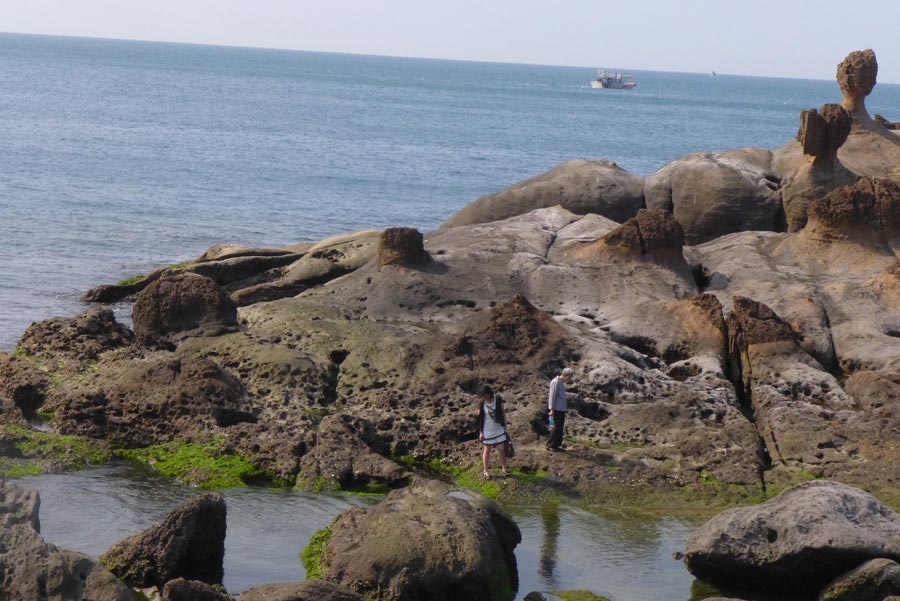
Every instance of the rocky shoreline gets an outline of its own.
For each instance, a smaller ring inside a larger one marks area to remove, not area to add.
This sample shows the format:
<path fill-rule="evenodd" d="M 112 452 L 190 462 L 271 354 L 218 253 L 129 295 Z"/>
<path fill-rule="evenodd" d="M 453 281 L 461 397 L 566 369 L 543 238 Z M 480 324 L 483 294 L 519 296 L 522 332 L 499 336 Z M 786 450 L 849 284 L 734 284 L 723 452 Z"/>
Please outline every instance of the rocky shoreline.
<path fill-rule="evenodd" d="M 284 248 L 213 247 L 195 261 L 90 291 L 84 298 L 95 303 L 81 316 L 48 320 L 28 327 L 14 354 L 0 353 L 0 473 L 69 468 L 119 455 L 152 463 L 188 483 L 211 487 L 251 482 L 383 492 L 403 488 L 422 476 L 438 478 L 498 499 L 556 498 L 574 502 L 637 502 L 664 507 L 744 504 L 764 500 L 799 482 L 826 479 L 862 488 L 895 508 L 900 500 L 900 135 L 866 113 L 865 98 L 875 85 L 877 63 L 872 51 L 854 52 L 837 67 L 843 102 L 802 112 L 797 140 L 777 150 L 751 149 L 693 154 L 674 160 L 646 179 L 626 173 L 609 161 L 574 161 L 474 202 L 426 235 L 409 228 L 363 231 Z M 518 452 L 514 477 L 499 484 L 478 480 L 474 390 L 485 382 L 502 392 Z M 567 453 L 550 455 L 544 449 L 547 380 L 564 365 L 575 369 L 577 401 L 567 423 Z M 133 297 L 133 329 L 119 324 L 104 303 Z M 37 432 L 30 425 L 43 421 L 52 432 Z"/>

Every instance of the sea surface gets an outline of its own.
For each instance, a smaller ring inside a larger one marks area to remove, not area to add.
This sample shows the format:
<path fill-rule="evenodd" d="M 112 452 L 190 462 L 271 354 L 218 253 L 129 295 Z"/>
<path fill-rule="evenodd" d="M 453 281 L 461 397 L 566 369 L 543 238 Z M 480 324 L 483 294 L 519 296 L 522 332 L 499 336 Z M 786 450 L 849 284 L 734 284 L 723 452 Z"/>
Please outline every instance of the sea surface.
<path fill-rule="evenodd" d="M 78 297 L 88 288 L 196 257 L 212 244 L 284 245 L 359 229 L 403 225 L 429 230 L 472 200 L 574 158 L 608 158 L 634 173 L 646 175 L 684 153 L 756 146 L 775 148 L 790 140 L 798 128 L 800 110 L 840 100 L 836 82 L 631 70 L 640 85 L 634 90 L 593 90 L 589 85 L 594 69 L 416 59 L 143 42 L 0 34 L 0 350 L 10 350 L 30 322 L 81 311 Z M 870 111 L 900 120 L 900 86 L 879 84 L 867 101 Z"/>

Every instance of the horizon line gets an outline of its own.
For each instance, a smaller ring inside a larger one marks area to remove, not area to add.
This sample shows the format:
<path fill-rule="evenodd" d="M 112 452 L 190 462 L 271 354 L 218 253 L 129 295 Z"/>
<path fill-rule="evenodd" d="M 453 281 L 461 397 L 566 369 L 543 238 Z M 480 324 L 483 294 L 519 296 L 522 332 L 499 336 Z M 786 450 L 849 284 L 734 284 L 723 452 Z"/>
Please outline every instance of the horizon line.
<path fill-rule="evenodd" d="M 439 61 L 487 64 L 532 66 L 583 69 L 597 69 L 597 66 L 579 65 L 565 65 L 553 63 L 537 63 L 479 59 L 468 59 L 426 56 L 414 56 L 394 54 L 384 54 L 326 50 L 316 50 L 240 44 L 227 44 L 207 42 L 192 42 L 116 37 L 5 31 L 0 31 L 0 35 L 12 35 L 36 37 L 47 37 L 86 40 L 110 41 L 209 47 L 306 53 L 335 54 L 339 55 Z M 763 75 L 720 72 L 716 70 L 706 71 L 688 71 L 668 70 L 628 67 L 627 70 L 636 71 L 699 75 L 709 75 L 712 71 L 718 76 L 781 79 L 792 79 L 808 81 L 836 81 L 836 78 L 828 79 L 810 77 Z M 891 82 L 876 82 L 885 85 L 898 85 Z"/>

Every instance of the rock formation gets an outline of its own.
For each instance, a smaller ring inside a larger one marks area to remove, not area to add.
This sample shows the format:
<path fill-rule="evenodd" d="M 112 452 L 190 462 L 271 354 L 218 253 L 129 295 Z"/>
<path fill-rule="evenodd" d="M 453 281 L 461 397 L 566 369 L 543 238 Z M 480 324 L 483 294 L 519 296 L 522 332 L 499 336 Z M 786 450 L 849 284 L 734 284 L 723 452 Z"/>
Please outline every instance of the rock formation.
<path fill-rule="evenodd" d="M 782 184 L 782 201 L 789 231 L 799 231 L 806 223 L 807 211 L 810 203 L 821 198 L 835 188 L 856 182 L 857 176 L 846 168 L 837 158 L 837 152 L 850 133 L 851 123 L 850 115 L 838 104 L 826 104 L 821 109 L 821 114 L 814 109 L 801 112 L 801 126 L 796 138 L 800 143 L 804 154 L 808 157 L 808 163 L 800 168 Z"/>
<path fill-rule="evenodd" d="M 140 340 L 146 342 L 162 340 L 173 335 L 223 332 L 237 324 L 235 305 L 214 281 L 206 277 L 189 273 L 160 277 L 138 295 L 133 306 L 132 316 L 135 332 Z"/>
<path fill-rule="evenodd" d="M 875 53 L 872 49 L 851 52 L 837 67 L 836 77 L 843 96 L 841 105 L 850 113 L 854 120 L 869 126 L 875 125 L 865 108 L 865 97 L 870 94 L 876 83 L 878 67 Z"/>
<path fill-rule="evenodd" d="M 342 585 L 368 598 L 389 599 L 413 599 L 490 601 L 511 598 L 519 582 L 513 550 L 522 539 L 518 527 L 499 506 L 477 495 L 454 490 L 439 482 L 430 481 L 391 493 L 382 503 L 368 508 L 354 508 L 340 515 L 330 527 L 331 533 L 321 558 L 324 569 L 322 578 Z"/>
<path fill-rule="evenodd" d="M 40 501 L 38 493 L 17 488 L 0 478 L 0 573 L 0 598 L 12 600 L 40 599 L 50 601 L 68 601 L 72 599 L 90 599 L 98 601 L 133 601 L 134 594 L 112 574 L 86 555 L 61 549 L 44 541 L 41 536 L 38 512 Z"/>
<path fill-rule="evenodd" d="M 128 345 L 133 337 L 131 330 L 118 323 L 111 309 L 98 305 L 91 305 L 84 313 L 74 318 L 56 318 L 33 324 L 26 330 L 17 347 L 23 355 L 41 357 L 53 363 L 59 363 L 67 360 L 94 361 L 104 352 L 121 348 Z"/>
<path fill-rule="evenodd" d="M 758 506 L 728 510 L 713 518 L 692 534 L 685 552 L 686 566 L 698 578 L 728 588 L 739 588 L 751 591 L 783 593 L 815 593 L 834 579 L 872 559 L 886 558 L 896 561 L 900 556 L 900 516 L 863 491 L 836 482 L 812 481 L 786 490 L 777 497 Z"/>
<path fill-rule="evenodd" d="M 732 232 L 751 230 L 771 231 L 780 229 L 779 218 L 781 205 L 775 177 L 771 167 L 771 153 L 764 149 L 744 149 L 717 153 L 694 153 L 670 162 L 646 178 L 644 191 L 647 207 L 671 211 L 683 228 L 686 242 L 695 245 Z"/>
<path fill-rule="evenodd" d="M 167 582 L 163 588 L 162 593 L 162 601 L 232 601 L 232 597 L 204 582 L 196 580 L 189 580 L 182 578 L 177 578 Z"/>
<path fill-rule="evenodd" d="M 223 573 L 224 546 L 226 526 L 226 506 L 221 496 L 209 494 L 195 497 L 165 517 L 159 525 L 116 543 L 100 557 L 100 562 L 130 586 L 163 588 L 168 582 L 177 578 L 202 581 L 208 584 L 221 584 Z"/>
<path fill-rule="evenodd" d="M 839 577 L 825 588 L 819 595 L 818 599 L 822 601 L 885 601 L 890 595 L 900 595 L 900 566 L 897 562 L 887 559 L 874 559 L 864 563 L 857 568 Z"/>
<path fill-rule="evenodd" d="M 424 248 L 422 233 L 413 228 L 390 228 L 381 233 L 378 249 L 378 264 L 379 268 L 392 265 L 407 267 L 421 267 L 429 263 L 431 259 Z"/>
<path fill-rule="evenodd" d="M 300 582 L 269 584 L 254 586 L 240 595 L 239 601 L 363 601 L 363 597 L 336 584 L 319 580 L 307 580 Z"/>
<path fill-rule="evenodd" d="M 626 172 L 611 161 L 599 160 L 573 160 L 559 165 L 547 172 L 511 186 L 499 192 L 480 197 L 446 220 L 440 227 L 445 228 L 497 221 L 524 214 L 537 209 L 559 206 L 575 214 L 596 214 L 621 222 L 633 217 L 643 205 L 643 178 Z"/>

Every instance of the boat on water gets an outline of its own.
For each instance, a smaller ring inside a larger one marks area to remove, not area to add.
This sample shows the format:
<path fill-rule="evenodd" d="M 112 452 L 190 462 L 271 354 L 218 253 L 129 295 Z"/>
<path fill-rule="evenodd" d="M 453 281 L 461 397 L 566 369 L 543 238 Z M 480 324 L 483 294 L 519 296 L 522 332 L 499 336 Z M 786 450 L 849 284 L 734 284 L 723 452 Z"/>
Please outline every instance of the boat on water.
<path fill-rule="evenodd" d="M 710 75 L 712 77 L 716 77 L 717 75 L 715 71 L 712 71 Z"/>
<path fill-rule="evenodd" d="M 630 74 L 617 71 L 598 70 L 596 78 L 591 81 L 592 88 L 611 89 L 631 89 L 637 86 L 637 83 Z"/>

